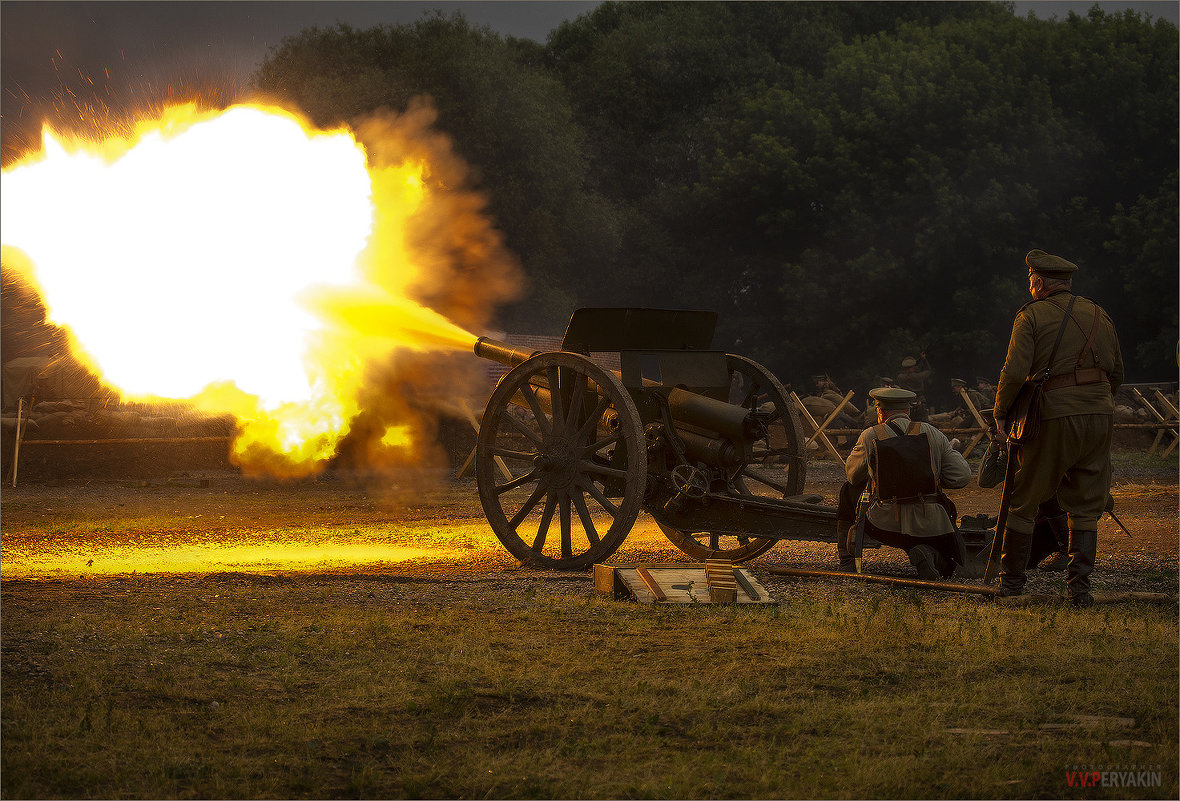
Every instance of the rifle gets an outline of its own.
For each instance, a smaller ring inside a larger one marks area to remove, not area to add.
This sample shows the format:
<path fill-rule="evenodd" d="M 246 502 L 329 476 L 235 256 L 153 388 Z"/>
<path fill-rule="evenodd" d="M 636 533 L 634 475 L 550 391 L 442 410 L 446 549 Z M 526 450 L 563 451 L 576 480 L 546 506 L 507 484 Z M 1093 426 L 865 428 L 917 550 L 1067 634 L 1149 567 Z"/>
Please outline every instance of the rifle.
<path fill-rule="evenodd" d="M 1007 444 L 1008 449 L 1005 475 L 995 533 L 993 538 L 987 566 L 983 578 L 985 584 L 993 581 L 999 572 L 1006 522 L 1011 502 L 1011 494 L 1017 462 L 1016 455 L 1020 445 L 1016 442 L 1009 440 Z"/>

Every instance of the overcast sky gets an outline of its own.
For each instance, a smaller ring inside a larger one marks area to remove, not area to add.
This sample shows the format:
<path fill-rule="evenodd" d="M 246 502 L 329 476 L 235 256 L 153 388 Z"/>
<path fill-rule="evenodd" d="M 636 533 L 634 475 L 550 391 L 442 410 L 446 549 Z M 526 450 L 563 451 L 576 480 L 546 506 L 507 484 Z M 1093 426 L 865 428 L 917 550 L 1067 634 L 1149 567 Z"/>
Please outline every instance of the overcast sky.
<path fill-rule="evenodd" d="M 381 23 L 408 23 L 430 10 L 462 13 L 470 22 L 488 26 L 502 34 L 544 42 L 549 32 L 564 20 L 592 11 L 595 2 L 529 0 L 466 2 L 247 2 L 236 0 L 202 0 L 198 2 L 39 2 L 35 0 L 3 0 L 0 4 L 0 102 L 6 155 L 11 157 L 15 139 L 36 138 L 41 110 L 47 106 L 68 107 L 73 96 L 90 94 L 116 102 L 126 102 L 128 87 L 142 95 L 179 81 L 242 87 L 268 48 L 308 27 L 345 23 L 364 29 Z M 1070 10 L 1084 14 L 1093 2 L 1015 2 L 1016 13 L 1023 17 L 1030 9 L 1041 18 L 1066 17 Z M 1102 2 L 1097 4 L 1111 12 L 1131 8 L 1178 23 L 1180 3 L 1170 0 L 1154 2 Z"/>
<path fill-rule="evenodd" d="M 40 2 L 33 0 L 3 0 L 0 4 L 0 110 L 6 159 L 38 140 L 43 109 L 88 103 L 73 98 L 96 97 L 103 102 L 136 103 L 128 92 L 137 92 L 139 101 L 158 97 L 160 88 L 184 82 L 242 88 L 266 52 L 287 37 L 312 26 L 331 27 L 342 22 L 359 28 L 411 22 L 429 11 L 460 12 L 473 24 L 486 25 L 502 34 L 544 42 L 549 32 L 563 21 L 592 10 L 597 3 L 531 0 L 471 2 L 260 2 L 237 0 L 110 2 Z"/>

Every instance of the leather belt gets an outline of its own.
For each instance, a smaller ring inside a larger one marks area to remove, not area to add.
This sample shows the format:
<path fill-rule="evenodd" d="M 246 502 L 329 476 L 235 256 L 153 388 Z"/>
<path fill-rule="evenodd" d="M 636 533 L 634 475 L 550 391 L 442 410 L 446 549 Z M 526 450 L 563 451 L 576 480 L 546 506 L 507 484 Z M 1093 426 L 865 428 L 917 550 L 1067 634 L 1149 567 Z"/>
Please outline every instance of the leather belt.
<path fill-rule="evenodd" d="M 1079 385 L 1086 385 L 1098 383 L 1109 383 L 1109 376 L 1105 371 L 1098 367 L 1076 369 L 1071 372 L 1052 376 L 1045 381 L 1043 391 L 1047 392 L 1057 389 Z"/>

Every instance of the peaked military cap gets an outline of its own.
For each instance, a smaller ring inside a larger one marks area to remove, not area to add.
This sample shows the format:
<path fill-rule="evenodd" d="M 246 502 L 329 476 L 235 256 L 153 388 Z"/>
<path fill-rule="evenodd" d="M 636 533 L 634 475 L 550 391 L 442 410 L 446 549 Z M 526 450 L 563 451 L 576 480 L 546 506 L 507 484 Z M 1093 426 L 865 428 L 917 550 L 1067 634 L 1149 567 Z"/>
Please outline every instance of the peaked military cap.
<path fill-rule="evenodd" d="M 977 383 L 990 383 L 988 379 L 984 377 L 977 376 L 975 379 Z"/>
<path fill-rule="evenodd" d="M 875 400 L 879 408 L 886 410 L 907 410 L 918 397 L 915 392 L 896 387 L 880 387 L 869 390 L 869 396 Z"/>
<path fill-rule="evenodd" d="M 879 377 L 878 382 L 883 386 L 893 386 L 895 383 L 894 379 L 887 377 Z"/>
<path fill-rule="evenodd" d="M 957 386 L 966 387 L 966 382 L 962 379 L 957 378 L 953 378 L 951 381 L 952 386 Z"/>
<path fill-rule="evenodd" d="M 913 357 L 905 357 L 901 363 L 901 367 L 906 368 L 916 366 L 917 360 Z"/>
<path fill-rule="evenodd" d="M 1026 256 L 1025 261 L 1030 273 L 1035 272 L 1040 275 L 1051 278 L 1066 279 L 1071 278 L 1073 273 L 1078 270 L 1078 266 L 1062 258 L 1034 248 Z"/>

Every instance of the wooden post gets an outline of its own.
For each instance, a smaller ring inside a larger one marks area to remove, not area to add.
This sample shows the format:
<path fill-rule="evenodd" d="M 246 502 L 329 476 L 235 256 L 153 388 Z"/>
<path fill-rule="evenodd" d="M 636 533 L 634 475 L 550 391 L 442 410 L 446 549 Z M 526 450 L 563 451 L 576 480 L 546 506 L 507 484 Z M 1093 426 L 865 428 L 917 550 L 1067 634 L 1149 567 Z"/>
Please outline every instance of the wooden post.
<path fill-rule="evenodd" d="M 17 475 L 20 449 L 23 432 L 22 423 L 22 419 L 24 411 L 24 398 L 20 397 L 18 404 L 18 412 L 15 433 L 15 442 L 12 469 L 11 470 L 11 485 L 14 489 L 17 485 Z"/>
<path fill-rule="evenodd" d="M 1164 459 L 1176 445 L 1177 441 L 1180 441 L 1180 435 L 1175 428 L 1168 427 L 1169 421 L 1142 395 L 1137 387 L 1132 387 L 1132 392 L 1144 407 L 1156 418 L 1158 422 L 1165 424 L 1158 433 L 1155 440 L 1149 449 L 1148 454 L 1153 455 L 1165 432 L 1171 434 L 1173 438 L 1173 442 L 1161 455 Z"/>
<path fill-rule="evenodd" d="M 962 399 L 980 427 L 980 432 L 974 436 L 970 443 L 963 453 L 964 458 L 968 457 L 973 449 L 980 441 L 987 432 L 988 427 L 980 414 L 976 409 L 970 399 L 965 387 L 962 395 Z"/>
<path fill-rule="evenodd" d="M 789 396 L 795 404 L 799 411 L 816 432 L 816 434 L 827 449 L 839 462 L 844 467 L 845 461 L 831 442 L 823 432 L 821 427 L 815 421 L 794 391 L 792 391 Z"/>
<path fill-rule="evenodd" d="M 1170 415 L 1169 420 L 1175 422 L 1180 416 L 1180 412 L 1160 390 L 1156 389 L 1154 394 L 1156 398 L 1164 408 Z M 1180 442 L 1180 438 L 1174 438 L 1171 444 L 1161 454 L 1162 458 L 1167 458 L 1173 449 L 1176 448 L 1178 442 Z"/>
<path fill-rule="evenodd" d="M 463 400 L 459 400 L 459 404 L 466 418 L 478 437 L 480 425 L 474 414 Z M 478 445 L 476 445 L 468 455 L 455 478 L 463 478 L 469 469 L 473 469 Z M 514 480 L 514 475 L 499 456 L 495 456 L 494 459 L 501 472 L 507 481 Z"/>
<path fill-rule="evenodd" d="M 820 430 L 825 430 L 834 420 L 841 411 L 849 402 L 855 393 L 850 390 L 832 412 L 828 416 L 820 426 L 818 430 L 806 441 L 804 447 L 811 443 L 819 433 Z"/>
<path fill-rule="evenodd" d="M 1170 414 L 1172 418 L 1180 418 L 1180 412 L 1160 390 L 1156 389 L 1154 393 L 1155 397 Z"/>

